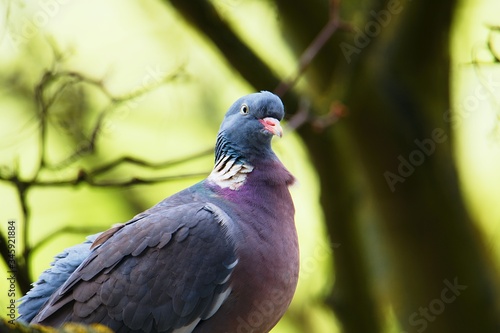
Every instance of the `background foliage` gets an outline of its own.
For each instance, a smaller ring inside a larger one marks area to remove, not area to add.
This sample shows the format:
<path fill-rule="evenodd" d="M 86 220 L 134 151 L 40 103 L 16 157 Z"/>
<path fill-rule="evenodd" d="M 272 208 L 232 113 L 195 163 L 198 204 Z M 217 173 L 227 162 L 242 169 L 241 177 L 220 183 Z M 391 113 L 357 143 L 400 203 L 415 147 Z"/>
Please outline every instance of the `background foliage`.
<path fill-rule="evenodd" d="M 60 250 L 83 240 L 84 236 L 126 220 L 169 195 L 203 178 L 211 169 L 215 135 L 226 108 L 239 96 L 257 90 L 275 90 L 285 101 L 288 124 L 284 139 L 274 142 L 275 151 L 300 182 L 293 190 L 301 245 L 301 274 L 298 292 L 286 317 L 272 332 L 495 332 L 499 330 L 498 276 L 500 207 L 497 203 L 499 184 L 498 98 L 500 89 L 498 7 L 495 1 L 406 1 L 392 0 L 318 1 L 174 0 L 120 1 L 6 0 L 1 3 L 0 80 L 0 203 L 2 274 L 8 271 L 8 221 L 16 221 L 16 297 L 20 297 Z M 10 303 L 8 276 L 0 275 L 0 307 L 5 310 Z"/>

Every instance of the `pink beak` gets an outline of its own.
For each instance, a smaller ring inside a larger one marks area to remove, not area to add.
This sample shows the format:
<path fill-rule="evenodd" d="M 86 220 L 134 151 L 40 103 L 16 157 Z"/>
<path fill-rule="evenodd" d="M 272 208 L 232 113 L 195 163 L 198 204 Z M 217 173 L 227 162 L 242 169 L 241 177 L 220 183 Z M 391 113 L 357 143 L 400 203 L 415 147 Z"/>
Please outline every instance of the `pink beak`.
<path fill-rule="evenodd" d="M 275 135 L 281 138 L 283 134 L 283 131 L 281 126 L 279 120 L 276 119 L 271 117 L 265 117 L 267 118 L 259 119 L 259 120 L 264 126 L 265 129 L 274 135 Z"/>

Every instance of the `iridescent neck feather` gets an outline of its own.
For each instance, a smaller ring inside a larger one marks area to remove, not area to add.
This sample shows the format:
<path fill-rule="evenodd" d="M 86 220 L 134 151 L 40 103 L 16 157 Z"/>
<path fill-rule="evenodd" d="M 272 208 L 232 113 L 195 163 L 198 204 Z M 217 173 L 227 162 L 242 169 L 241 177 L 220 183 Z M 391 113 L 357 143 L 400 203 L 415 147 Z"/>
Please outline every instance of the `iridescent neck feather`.
<path fill-rule="evenodd" d="M 232 190 L 237 190 L 244 184 L 249 173 L 253 171 L 254 167 L 243 157 L 241 152 L 233 147 L 233 146 L 226 138 L 223 133 L 219 133 L 216 143 L 215 154 L 215 164 L 213 169 L 208 178 L 208 180 L 223 188 L 228 188 Z"/>

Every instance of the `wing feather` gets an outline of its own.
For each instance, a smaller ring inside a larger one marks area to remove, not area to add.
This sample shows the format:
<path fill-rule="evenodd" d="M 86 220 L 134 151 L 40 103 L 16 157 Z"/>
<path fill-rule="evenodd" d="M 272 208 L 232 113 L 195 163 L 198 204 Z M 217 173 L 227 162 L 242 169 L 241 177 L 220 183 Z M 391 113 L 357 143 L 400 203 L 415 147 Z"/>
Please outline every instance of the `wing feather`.
<path fill-rule="evenodd" d="M 104 235 L 85 261 L 75 271 L 35 318 L 33 322 L 58 326 L 62 323 L 61 319 L 84 323 L 99 322 L 118 331 L 168 332 L 191 332 L 201 320 L 209 319 L 219 308 L 230 294 L 230 276 L 237 262 L 234 240 L 230 228 L 232 221 L 223 211 L 214 205 L 196 202 L 151 212 Z"/>
<path fill-rule="evenodd" d="M 33 284 L 33 288 L 24 296 L 20 299 L 21 303 L 18 309 L 20 315 L 18 320 L 26 322 L 30 322 L 35 316 L 50 297 L 68 278 L 81 263 L 90 252 L 90 246 L 100 234 L 97 234 L 87 237 L 86 241 L 65 250 L 56 256 L 54 261 L 51 263 L 51 267 L 42 273 L 37 281 Z"/>

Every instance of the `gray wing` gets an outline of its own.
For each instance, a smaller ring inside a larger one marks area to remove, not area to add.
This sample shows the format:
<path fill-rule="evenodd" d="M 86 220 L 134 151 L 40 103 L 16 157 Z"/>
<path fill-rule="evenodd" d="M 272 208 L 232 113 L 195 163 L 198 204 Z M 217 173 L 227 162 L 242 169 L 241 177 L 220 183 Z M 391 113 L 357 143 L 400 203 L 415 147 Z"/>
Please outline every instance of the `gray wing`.
<path fill-rule="evenodd" d="M 90 248 L 95 239 L 100 235 L 100 233 L 87 237 L 85 242 L 66 249 L 54 258 L 55 260 L 51 263 L 51 267 L 43 272 L 37 281 L 33 283 L 32 289 L 18 301 L 22 303 L 18 306 L 19 315 L 18 320 L 29 323 L 39 311 L 43 305 L 57 289 L 63 285 L 63 284 L 76 269 L 85 259 L 91 253 Z"/>
<path fill-rule="evenodd" d="M 159 211 L 154 211 L 118 229 L 111 235 L 106 236 L 104 242 L 95 247 L 88 257 L 53 296 L 32 322 L 55 326 L 68 321 L 87 323 L 100 323 L 108 326 L 116 332 L 191 332 L 200 321 L 210 318 L 219 308 L 230 293 L 230 276 L 238 260 L 235 253 L 235 246 L 228 229 L 234 225 L 228 216 L 212 204 L 191 203 Z"/>

